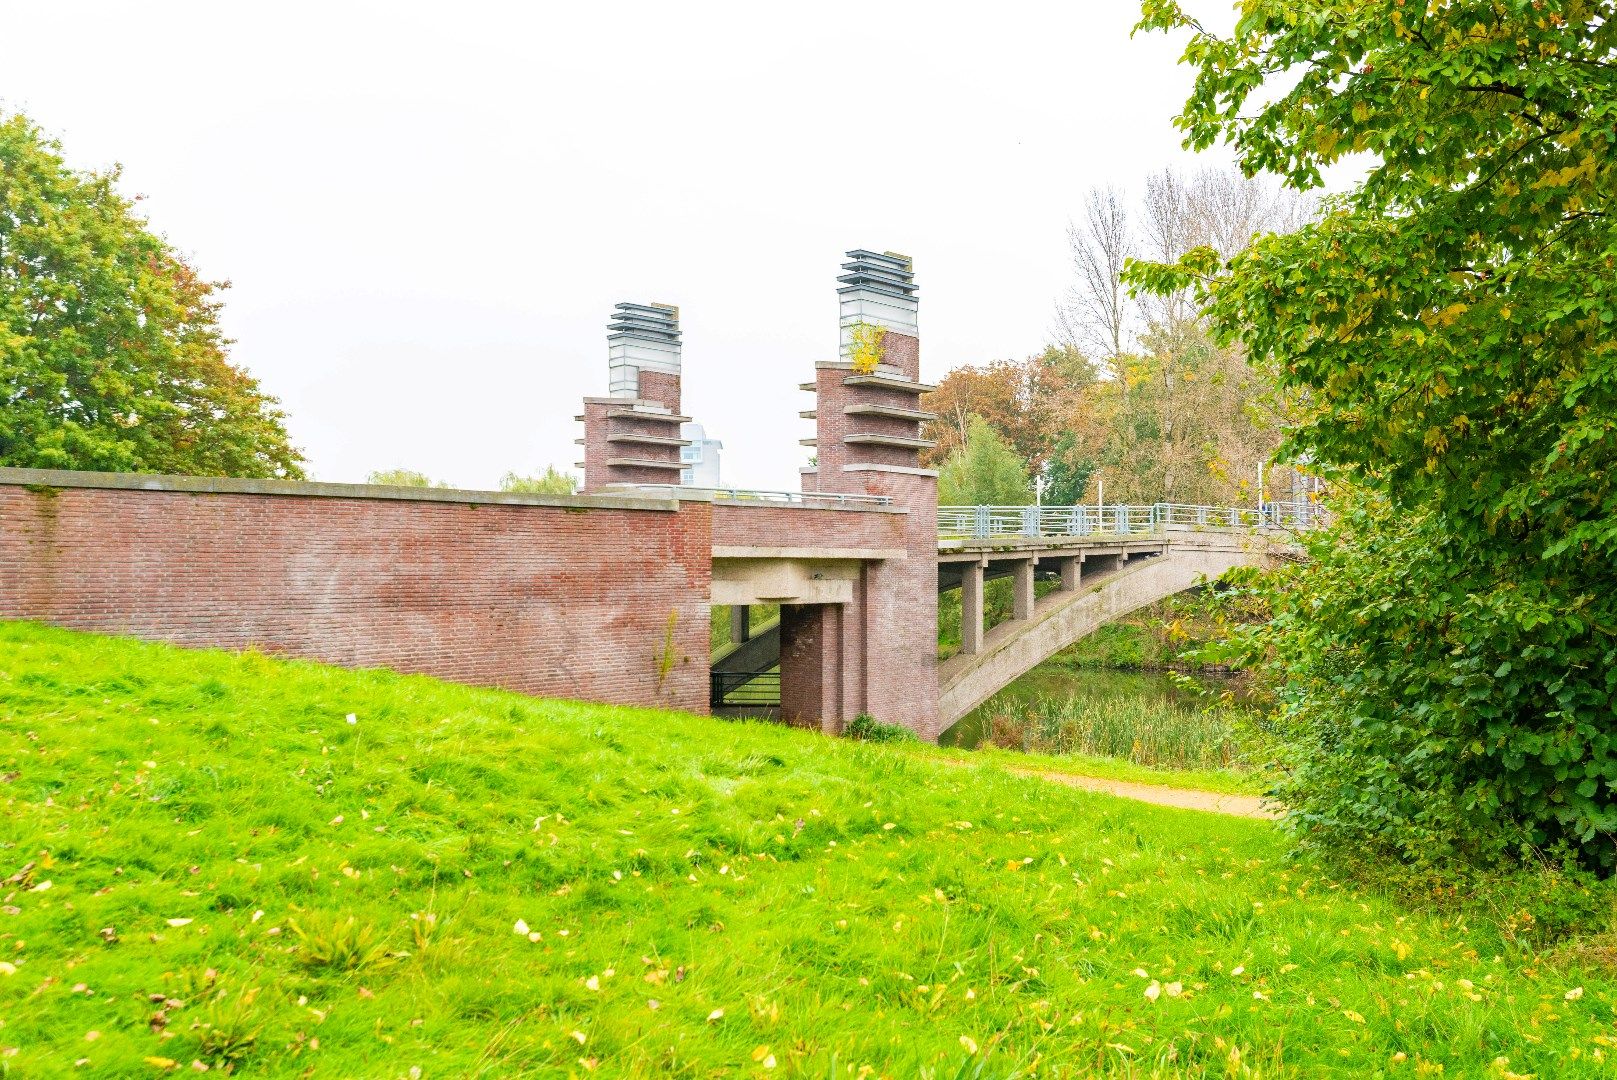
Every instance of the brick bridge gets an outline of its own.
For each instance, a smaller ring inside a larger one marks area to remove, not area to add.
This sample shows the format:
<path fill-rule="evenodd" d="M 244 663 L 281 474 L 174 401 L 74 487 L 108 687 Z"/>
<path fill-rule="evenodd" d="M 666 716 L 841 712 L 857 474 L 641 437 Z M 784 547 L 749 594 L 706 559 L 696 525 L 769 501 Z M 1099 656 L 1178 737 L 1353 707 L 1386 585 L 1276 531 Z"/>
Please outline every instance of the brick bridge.
<path fill-rule="evenodd" d="M 938 508 L 936 473 L 919 466 L 923 422 L 916 287 L 908 258 L 856 249 L 839 275 L 840 351 L 809 380 L 814 457 L 793 493 L 718 491 L 681 487 L 682 351 L 677 308 L 620 303 L 608 328 L 609 394 L 583 402 L 583 493 L 561 496 L 0 468 L 0 616 L 205 647 L 254 648 L 356 667 L 385 667 L 548 696 L 708 712 L 775 682 L 782 718 L 835 733 L 860 712 L 909 727 L 927 740 L 1041 659 L 1112 618 L 1277 553 L 1306 505 L 1243 510 L 1193 507 Z M 715 605 L 741 611 L 759 603 L 781 605 L 774 627 L 712 662 L 709 618 Z M 960 653 L 938 661 L 938 595 L 960 589 L 965 625 Z M 1014 617 L 989 629 L 983 623 L 984 582 L 1004 576 L 1014 581 Z"/>

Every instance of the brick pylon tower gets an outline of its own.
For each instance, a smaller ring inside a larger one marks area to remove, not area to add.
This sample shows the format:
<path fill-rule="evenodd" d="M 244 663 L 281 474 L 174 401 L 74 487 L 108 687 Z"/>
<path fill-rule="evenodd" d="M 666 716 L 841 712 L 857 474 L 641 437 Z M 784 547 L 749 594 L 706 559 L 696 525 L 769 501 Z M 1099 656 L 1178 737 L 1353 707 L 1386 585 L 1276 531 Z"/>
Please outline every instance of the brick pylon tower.
<path fill-rule="evenodd" d="M 782 687 L 814 670 L 840 672 L 842 686 L 818 688 L 821 712 L 838 714 L 842 723 L 860 713 L 909 727 L 924 739 L 935 740 L 939 732 L 937 685 L 937 473 L 920 467 L 919 453 L 933 444 L 921 438 L 920 425 L 934 417 L 919 407 L 920 395 L 936 388 L 919 382 L 918 299 L 910 258 L 860 249 L 848 252 L 839 281 L 841 356 L 816 365 L 816 380 L 802 387 L 815 393 L 816 465 L 803 471 L 804 491 L 882 495 L 908 510 L 903 531 L 906 557 L 867 564 L 854 604 L 782 613 Z M 785 694 L 786 699 L 815 700 L 814 694 Z"/>
<path fill-rule="evenodd" d="M 618 303 L 609 326 L 609 395 L 584 398 L 584 451 L 584 491 L 597 491 L 611 484 L 679 484 L 681 466 L 679 449 L 688 443 L 680 437 L 680 424 L 690 419 L 680 414 L 681 380 L 681 349 L 678 307 L 659 304 Z"/>

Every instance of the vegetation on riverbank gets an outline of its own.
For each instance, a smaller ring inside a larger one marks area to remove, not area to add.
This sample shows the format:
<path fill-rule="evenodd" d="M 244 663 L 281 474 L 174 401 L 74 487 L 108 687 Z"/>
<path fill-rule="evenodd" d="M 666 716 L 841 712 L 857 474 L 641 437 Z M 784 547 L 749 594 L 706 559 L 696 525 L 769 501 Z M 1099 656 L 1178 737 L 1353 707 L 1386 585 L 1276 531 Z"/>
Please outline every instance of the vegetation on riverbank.
<path fill-rule="evenodd" d="M 0 1054 L 21 1075 L 148 1076 L 207 1066 L 258 1076 L 646 1075 L 668 1073 L 857 1077 L 1070 1075 L 1285 1076 L 1398 1074 L 1604 1076 L 1617 987 L 1593 950 L 1541 951 L 1556 907 L 1532 896 L 1503 906 L 1382 896 L 1323 878 L 1267 823 L 1125 803 L 982 766 L 945 765 L 925 746 L 861 744 L 768 725 L 525 698 L 411 677 L 145 644 L 0 624 L 0 766 L 6 884 L 0 918 Z"/>

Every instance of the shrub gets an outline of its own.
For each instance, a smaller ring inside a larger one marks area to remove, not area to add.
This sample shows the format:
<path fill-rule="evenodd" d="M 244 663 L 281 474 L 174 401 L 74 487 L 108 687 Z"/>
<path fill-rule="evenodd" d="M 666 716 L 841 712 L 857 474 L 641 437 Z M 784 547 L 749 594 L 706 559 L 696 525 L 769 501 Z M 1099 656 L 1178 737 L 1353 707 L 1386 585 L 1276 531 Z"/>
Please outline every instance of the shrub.
<path fill-rule="evenodd" d="M 900 725 L 878 722 L 872 715 L 862 713 L 847 725 L 843 733 L 847 737 L 862 741 L 876 743 L 909 742 L 917 741 L 916 735 L 909 729 Z"/>

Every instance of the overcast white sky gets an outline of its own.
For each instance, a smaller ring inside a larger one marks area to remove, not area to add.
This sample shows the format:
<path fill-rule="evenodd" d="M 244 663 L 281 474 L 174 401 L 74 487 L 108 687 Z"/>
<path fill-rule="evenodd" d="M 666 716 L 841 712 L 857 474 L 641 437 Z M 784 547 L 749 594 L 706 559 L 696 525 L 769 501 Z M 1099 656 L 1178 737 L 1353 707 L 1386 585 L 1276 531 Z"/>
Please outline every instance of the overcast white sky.
<path fill-rule="evenodd" d="M 1162 165 L 1192 163 L 1171 123 L 1190 83 L 1175 40 L 1128 34 L 1139 9 L 1133 0 L 1067 0 L 1057 3 L 497 3 L 474 0 L 432 3 L 0 0 L 0 108 L 24 110 L 59 139 L 76 167 L 124 163 L 126 192 L 145 194 L 149 219 L 207 275 L 232 281 L 224 317 L 236 358 L 280 398 L 317 480 L 360 480 L 373 468 L 407 466 L 467 487 L 492 486 L 503 472 L 578 461 L 578 398 L 606 392 L 605 322 L 615 301 L 662 301 L 682 306 L 685 408 L 723 442 L 726 483 L 795 490 L 810 397 L 794 388 L 837 349 L 835 280 L 842 251 L 859 246 L 913 255 L 920 287 L 923 374 L 1039 350 L 1050 338 L 1053 304 L 1070 282 L 1063 231 L 1093 183 L 1136 186 Z"/>

